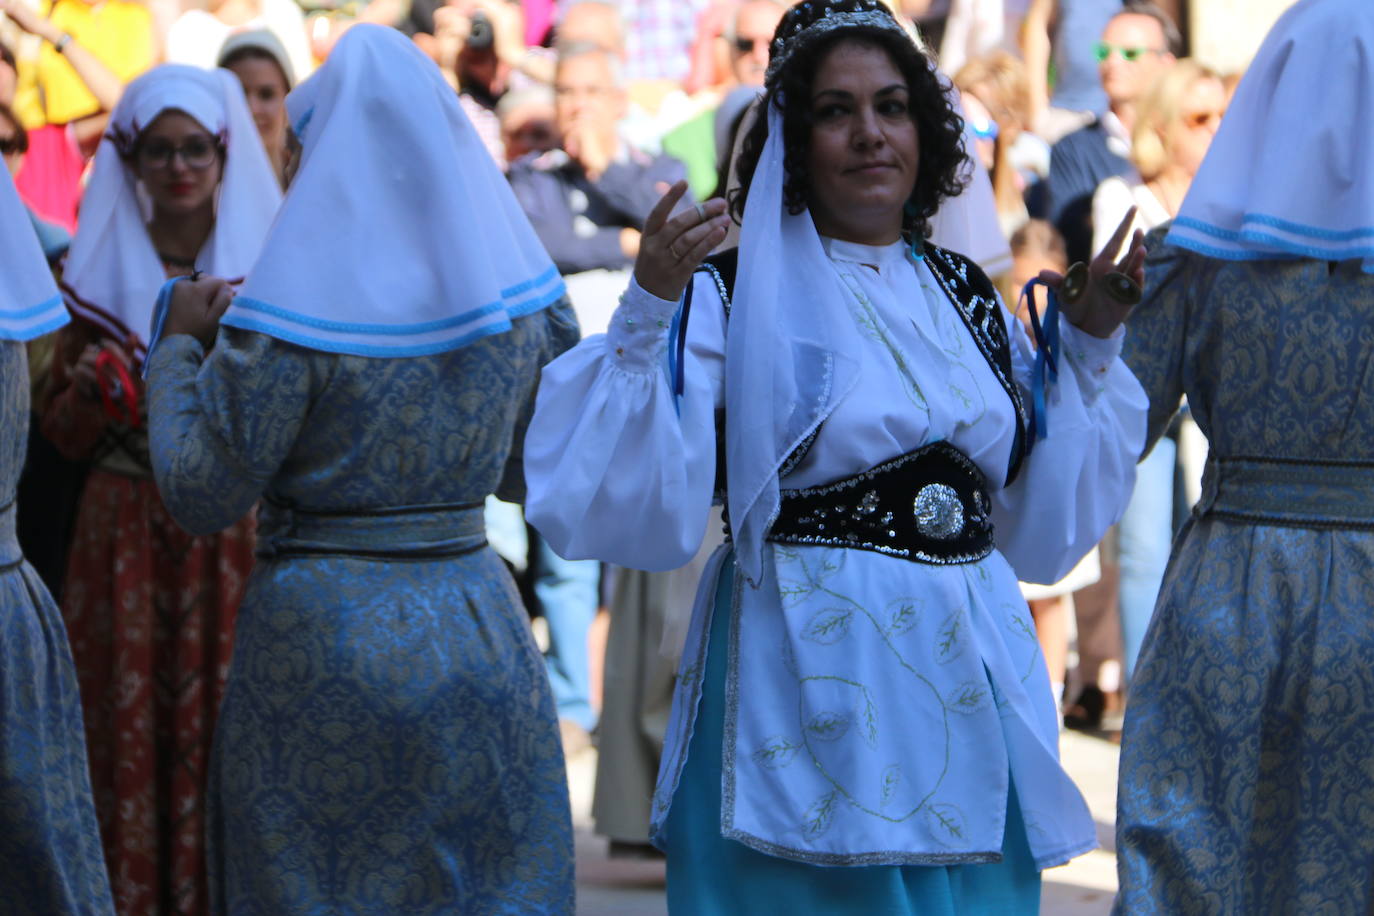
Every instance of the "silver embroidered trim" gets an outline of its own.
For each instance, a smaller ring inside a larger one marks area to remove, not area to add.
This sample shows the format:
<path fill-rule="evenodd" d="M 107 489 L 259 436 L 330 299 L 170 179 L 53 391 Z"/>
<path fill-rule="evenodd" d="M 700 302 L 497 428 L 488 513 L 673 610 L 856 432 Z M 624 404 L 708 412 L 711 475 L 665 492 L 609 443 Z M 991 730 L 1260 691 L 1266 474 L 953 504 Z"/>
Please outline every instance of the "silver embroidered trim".
<path fill-rule="evenodd" d="M 765 84 L 771 85 L 777 75 L 786 65 L 791 56 L 800 48 L 815 41 L 822 36 L 840 29 L 867 27 L 891 30 L 904 36 L 909 37 L 892 15 L 879 9 L 841 12 L 829 11 L 820 19 L 786 39 L 776 39 L 773 44 L 770 62 L 765 75 Z"/>
<path fill-rule="evenodd" d="M 946 484 L 932 483 L 921 488 L 914 501 L 914 512 L 917 530 L 927 537 L 938 540 L 950 540 L 961 534 L 966 526 L 962 502 L 957 492 Z"/>

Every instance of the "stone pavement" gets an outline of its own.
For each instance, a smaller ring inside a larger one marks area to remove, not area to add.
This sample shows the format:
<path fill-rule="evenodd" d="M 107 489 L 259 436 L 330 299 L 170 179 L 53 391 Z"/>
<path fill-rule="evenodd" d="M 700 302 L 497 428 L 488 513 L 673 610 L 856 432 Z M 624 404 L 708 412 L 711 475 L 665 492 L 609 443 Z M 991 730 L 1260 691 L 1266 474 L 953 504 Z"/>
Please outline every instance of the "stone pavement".
<path fill-rule="evenodd" d="M 1101 848 L 1044 874 L 1041 916 L 1108 916 L 1116 886 L 1113 834 L 1118 748 L 1110 742 L 1073 732 L 1063 733 L 1061 751 L 1066 768 L 1082 790 L 1097 822 Z M 663 863 L 608 859 L 605 841 L 591 832 L 590 810 L 595 769 L 595 751 L 587 751 L 569 763 L 569 778 L 576 835 L 578 916 L 666 916 Z"/>

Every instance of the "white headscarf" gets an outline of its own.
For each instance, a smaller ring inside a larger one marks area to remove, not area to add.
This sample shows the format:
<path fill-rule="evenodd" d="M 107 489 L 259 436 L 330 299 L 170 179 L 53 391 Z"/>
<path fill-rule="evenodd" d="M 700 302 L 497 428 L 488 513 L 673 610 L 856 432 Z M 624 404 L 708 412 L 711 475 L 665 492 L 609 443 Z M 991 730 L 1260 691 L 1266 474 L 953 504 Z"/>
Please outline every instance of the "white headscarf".
<path fill-rule="evenodd" d="M 1302 0 L 1277 20 L 1241 82 L 1169 234 L 1168 241 L 1208 256 L 1233 260 L 1302 257 L 1330 260 L 1364 259 L 1364 271 L 1374 273 L 1374 4 L 1367 0 Z"/>
<path fill-rule="evenodd" d="M 303 146 L 300 165 L 263 255 L 222 320 L 226 324 L 259 332 L 317 350 L 375 357 L 400 357 L 440 353 L 510 328 L 510 319 L 542 309 L 564 295 L 563 282 L 506 183 L 436 66 L 398 31 L 374 25 L 357 25 L 345 34 L 322 67 L 287 98 L 288 111 Z"/>
<path fill-rule="evenodd" d="M 218 191 L 215 226 L 195 262 L 199 270 L 228 279 L 241 279 L 256 259 L 281 200 L 278 184 L 262 146 L 237 77 L 225 70 L 209 71 L 191 66 L 168 64 L 150 70 L 126 86 L 97 151 L 91 179 L 82 199 L 78 229 L 63 269 L 63 283 L 71 309 L 119 340 L 131 334 L 140 340 L 137 355 L 142 358 L 157 295 L 167 276 L 146 229 L 151 207 L 125 157 L 140 134 L 163 112 L 178 111 L 190 116 L 211 133 L 221 137 L 226 147 L 223 175 Z"/>
<path fill-rule="evenodd" d="M 26 208 L 19 198 L 7 169 L 0 168 L 0 256 L 0 340 L 27 341 L 57 329 L 70 320 L 59 294 Z"/>

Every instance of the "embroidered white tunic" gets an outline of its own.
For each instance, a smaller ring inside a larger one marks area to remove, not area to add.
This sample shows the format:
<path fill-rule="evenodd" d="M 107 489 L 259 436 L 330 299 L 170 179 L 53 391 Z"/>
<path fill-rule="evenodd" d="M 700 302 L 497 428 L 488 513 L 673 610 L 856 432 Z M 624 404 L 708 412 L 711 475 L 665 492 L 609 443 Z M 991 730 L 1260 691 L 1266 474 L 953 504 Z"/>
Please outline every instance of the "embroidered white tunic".
<path fill-rule="evenodd" d="M 1058 380 L 1048 399 L 1048 438 L 1037 443 L 1012 487 L 1004 487 L 1018 417 L 954 305 L 924 263 L 910 261 L 901 242 L 882 249 L 823 239 L 827 255 L 851 295 L 844 303 L 859 329 L 861 380 L 827 419 L 804 460 L 783 479 L 784 488 L 809 487 L 853 475 L 937 440 L 947 440 L 973 459 L 989 482 L 998 549 L 982 561 L 940 567 L 856 549 L 767 544 L 763 579 L 757 589 L 735 576 L 730 646 L 723 755 L 722 834 L 769 854 L 828 866 L 999 862 L 1010 777 L 1015 783 L 1036 862 L 1043 869 L 1095 847 L 1095 827 L 1081 795 L 1059 765 L 1056 713 L 1032 621 L 1016 581 L 1054 582 L 1094 545 L 1126 506 L 1144 436 L 1147 398 L 1118 356 L 1123 333 L 1101 341 L 1062 323 L 1063 354 Z M 546 367 L 525 447 L 529 518 L 564 557 L 594 557 L 636 568 L 669 570 L 689 560 L 702 537 L 716 473 L 716 411 L 724 405 L 725 309 L 712 277 L 697 272 L 688 327 L 684 394 L 674 398 L 667 347 L 678 305 L 652 297 L 632 282 L 607 334 L 591 337 Z M 701 687 L 715 588 L 728 543 L 707 568 L 690 625 L 653 809 L 654 831 L 662 829 L 685 757 Z M 1018 323 L 1001 310 L 1011 336 L 1016 381 L 1028 396 L 1033 350 Z"/>

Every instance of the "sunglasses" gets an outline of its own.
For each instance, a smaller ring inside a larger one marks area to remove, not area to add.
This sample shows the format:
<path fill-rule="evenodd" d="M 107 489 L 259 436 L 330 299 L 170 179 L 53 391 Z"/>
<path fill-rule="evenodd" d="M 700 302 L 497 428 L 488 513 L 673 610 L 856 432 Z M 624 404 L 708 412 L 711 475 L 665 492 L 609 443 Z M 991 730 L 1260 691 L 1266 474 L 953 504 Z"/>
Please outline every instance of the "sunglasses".
<path fill-rule="evenodd" d="M 1156 55 L 1162 55 L 1166 51 L 1151 48 L 1119 46 L 1099 41 L 1094 46 L 1093 52 L 1095 60 L 1099 63 L 1107 61 L 1115 51 L 1124 62 L 1135 62 L 1145 55 L 1149 54 Z"/>
<path fill-rule="evenodd" d="M 999 135 L 999 127 L 997 122 L 991 119 L 983 120 L 970 117 L 967 122 L 969 129 L 977 139 L 988 141 L 996 140 Z"/>
<path fill-rule="evenodd" d="M 736 51 L 741 54 L 748 54 L 753 52 L 756 46 L 760 43 L 767 43 L 768 39 L 758 39 L 741 36 L 735 38 L 733 44 Z"/>
<path fill-rule="evenodd" d="M 1183 114 L 1180 119 L 1185 126 L 1192 129 L 1200 129 L 1205 127 L 1216 129 L 1221 122 L 1224 113 L 1220 111 L 1211 111 L 1207 112 L 1194 112 Z"/>
<path fill-rule="evenodd" d="M 0 137 L 0 155 L 9 155 L 27 152 L 27 142 L 18 135 L 12 136 Z"/>

